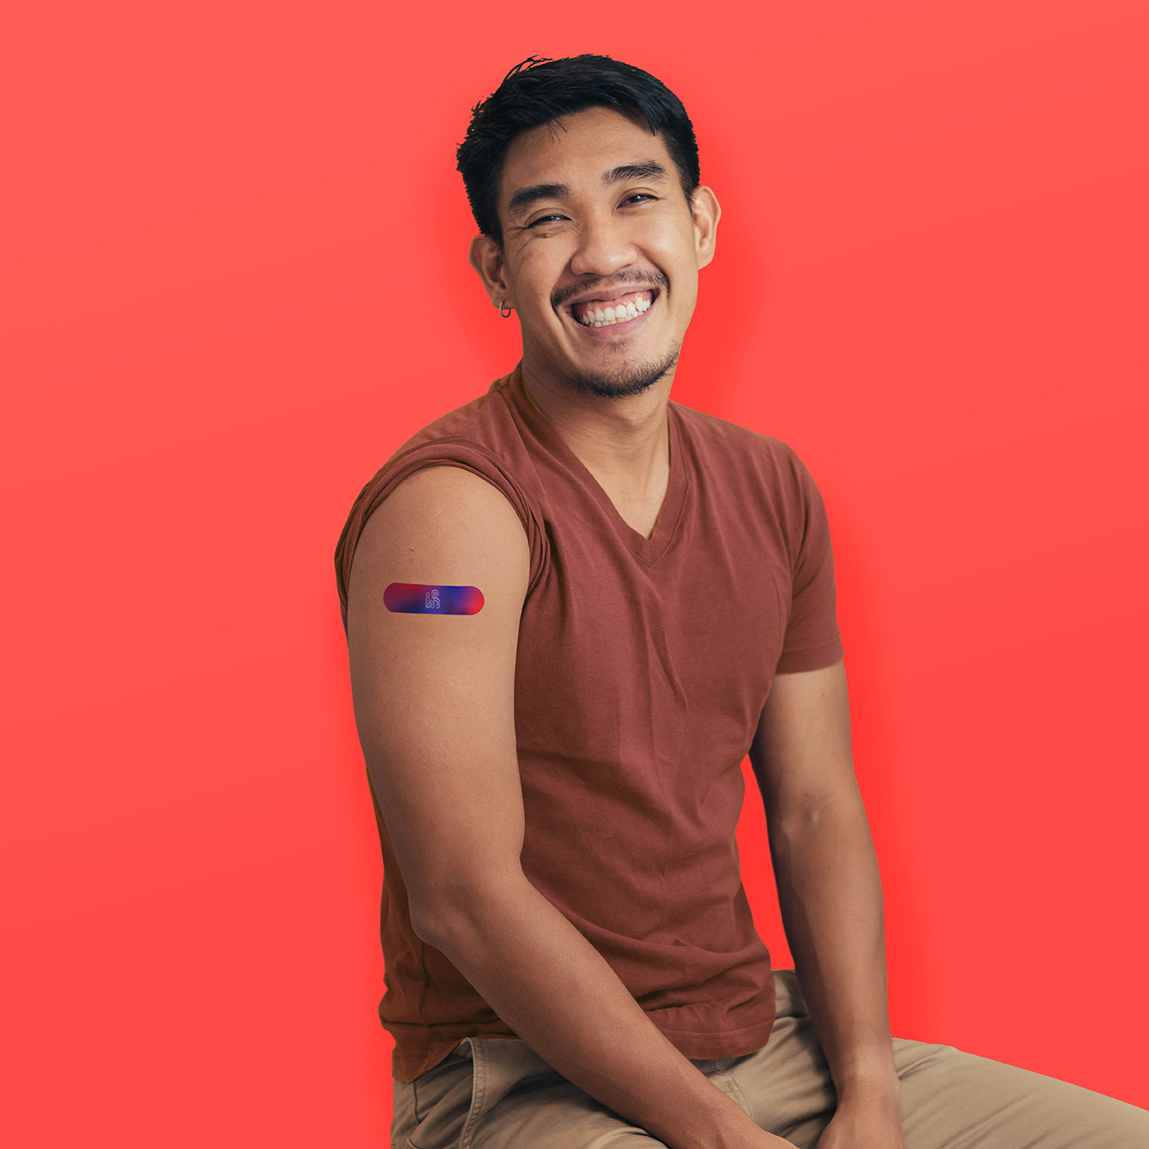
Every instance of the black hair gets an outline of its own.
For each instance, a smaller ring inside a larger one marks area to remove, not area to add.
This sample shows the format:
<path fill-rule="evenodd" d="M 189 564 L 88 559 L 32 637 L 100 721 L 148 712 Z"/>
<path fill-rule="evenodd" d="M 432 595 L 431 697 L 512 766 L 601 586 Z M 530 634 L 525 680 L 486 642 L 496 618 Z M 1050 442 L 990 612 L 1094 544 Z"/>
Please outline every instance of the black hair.
<path fill-rule="evenodd" d="M 658 79 L 638 68 L 602 55 L 585 54 L 560 60 L 533 56 L 512 68 L 492 95 L 474 107 L 465 139 L 457 149 L 458 169 L 462 174 L 470 206 L 480 232 L 503 246 L 497 199 L 504 160 L 513 140 L 522 133 L 592 107 L 610 108 L 626 116 L 640 126 L 661 136 L 678 170 L 684 194 L 689 202 L 700 183 L 698 149 L 693 127 L 681 101 Z"/>

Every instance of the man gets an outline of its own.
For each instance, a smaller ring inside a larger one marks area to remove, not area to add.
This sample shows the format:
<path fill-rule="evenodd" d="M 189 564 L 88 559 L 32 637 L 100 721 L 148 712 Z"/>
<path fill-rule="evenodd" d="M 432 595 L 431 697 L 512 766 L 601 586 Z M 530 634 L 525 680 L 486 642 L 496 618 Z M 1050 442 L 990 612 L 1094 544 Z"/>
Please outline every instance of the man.
<path fill-rule="evenodd" d="M 653 76 L 602 56 L 520 64 L 476 111 L 458 159 L 479 230 L 469 254 L 492 304 L 521 323 L 524 356 L 516 371 L 407 441 L 358 497 L 336 552 L 357 719 L 375 800 L 385 867 L 382 932 L 388 982 L 380 1017 L 395 1037 L 395 1146 L 585 1149 L 634 1142 L 683 1149 L 819 1145 L 823 1149 L 1149 1145 L 1149 1114 L 1105 1097 L 942 1047 L 891 1039 L 887 1017 L 881 897 L 876 860 L 851 764 L 847 700 L 825 511 L 810 476 L 785 445 L 669 401 L 675 366 L 695 304 L 699 272 L 714 256 L 720 207 L 700 178 L 694 134 L 682 104 Z M 781 907 L 797 970 L 772 972 L 740 884 L 734 834 L 743 795 L 740 764 L 748 751 L 764 796 Z"/>

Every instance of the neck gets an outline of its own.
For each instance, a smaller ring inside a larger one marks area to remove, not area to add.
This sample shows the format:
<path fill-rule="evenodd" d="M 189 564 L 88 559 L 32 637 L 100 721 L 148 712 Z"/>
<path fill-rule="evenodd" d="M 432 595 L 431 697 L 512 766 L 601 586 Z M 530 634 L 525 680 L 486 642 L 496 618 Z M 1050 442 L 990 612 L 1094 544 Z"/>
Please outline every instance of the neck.
<path fill-rule="evenodd" d="M 571 384 L 542 375 L 524 362 L 521 369 L 525 392 L 552 428 L 599 482 L 638 497 L 665 484 L 669 466 L 669 448 L 667 412 L 674 368 L 640 394 L 614 398 L 576 389 Z"/>

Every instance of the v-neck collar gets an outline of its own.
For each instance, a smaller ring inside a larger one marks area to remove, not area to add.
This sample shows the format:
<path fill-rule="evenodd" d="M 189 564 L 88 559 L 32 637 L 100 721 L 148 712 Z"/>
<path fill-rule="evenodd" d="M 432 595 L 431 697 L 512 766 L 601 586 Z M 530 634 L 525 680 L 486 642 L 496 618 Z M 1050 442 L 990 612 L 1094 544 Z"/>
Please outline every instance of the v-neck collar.
<path fill-rule="evenodd" d="M 518 411 L 531 430 L 551 453 L 565 463 L 599 504 L 612 525 L 620 541 L 638 558 L 648 564 L 653 563 L 665 552 L 676 533 L 684 506 L 687 484 L 678 414 L 673 403 L 667 403 L 667 418 L 669 433 L 669 476 L 667 488 L 651 537 L 647 539 L 625 521 L 600 483 L 544 417 L 525 390 L 520 363 L 508 377 L 508 391 Z"/>

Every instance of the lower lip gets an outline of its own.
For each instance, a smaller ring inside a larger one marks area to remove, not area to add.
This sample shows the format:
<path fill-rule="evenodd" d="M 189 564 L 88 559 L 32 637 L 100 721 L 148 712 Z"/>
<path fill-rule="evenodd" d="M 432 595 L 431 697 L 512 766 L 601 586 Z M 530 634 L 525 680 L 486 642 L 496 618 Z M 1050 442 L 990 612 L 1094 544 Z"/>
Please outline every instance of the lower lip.
<path fill-rule="evenodd" d="M 626 335 L 635 331 L 637 327 L 649 314 L 656 304 L 658 296 L 652 300 L 651 306 L 634 318 L 598 327 L 584 325 L 572 315 L 570 317 L 573 323 L 585 334 L 594 338 L 605 339 L 616 338 L 621 335 Z"/>

